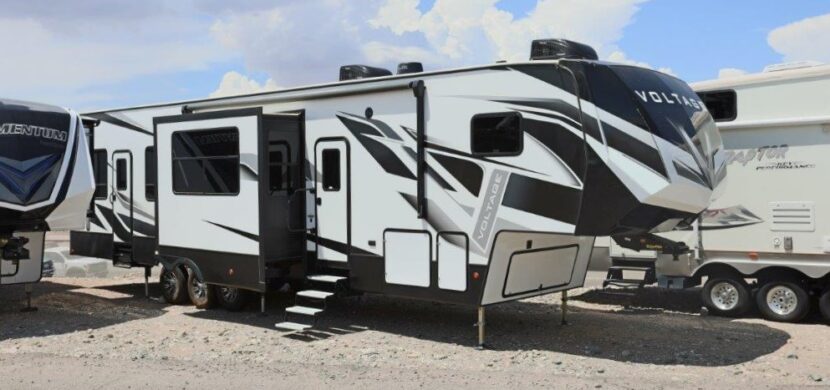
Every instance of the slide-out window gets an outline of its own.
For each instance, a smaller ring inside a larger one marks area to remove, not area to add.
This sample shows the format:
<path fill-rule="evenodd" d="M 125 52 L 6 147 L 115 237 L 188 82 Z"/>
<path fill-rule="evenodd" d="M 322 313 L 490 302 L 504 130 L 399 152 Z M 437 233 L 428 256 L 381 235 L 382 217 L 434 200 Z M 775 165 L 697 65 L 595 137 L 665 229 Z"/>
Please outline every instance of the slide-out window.
<path fill-rule="evenodd" d="M 340 149 L 326 149 L 322 151 L 322 182 L 324 191 L 339 191 L 341 187 Z"/>
<path fill-rule="evenodd" d="M 177 194 L 202 195 L 234 195 L 239 193 L 240 181 L 239 132 L 237 128 L 220 128 L 222 129 L 199 130 L 174 132 L 172 136 L 173 192 Z"/>
<path fill-rule="evenodd" d="M 150 146 L 145 149 L 145 196 L 147 200 L 153 202 L 156 198 L 155 194 L 156 180 L 156 157 L 154 147 Z"/>
<path fill-rule="evenodd" d="M 718 122 L 735 120 L 737 116 L 737 108 L 736 95 L 735 91 L 730 90 L 726 91 L 721 91 L 703 92 L 697 93 L 706 106 L 713 118 Z"/>
<path fill-rule="evenodd" d="M 268 147 L 269 183 L 269 193 L 272 194 L 279 192 L 288 190 L 290 186 L 290 147 L 288 143 L 284 141 L 270 141 Z"/>
<path fill-rule="evenodd" d="M 95 186 L 94 199 L 107 199 L 108 191 L 108 175 L 107 152 L 105 149 L 95 149 L 93 155 L 93 167 L 95 182 Z"/>
<path fill-rule="evenodd" d="M 118 158 L 120 159 L 116 159 L 116 189 L 119 191 L 124 191 L 128 189 L 128 171 L 127 160 L 123 158 Z"/>
<path fill-rule="evenodd" d="M 473 117 L 471 123 L 471 147 L 473 155 L 482 156 L 513 156 L 521 154 L 523 147 L 523 134 L 521 126 L 522 118 L 517 112 L 506 113 L 480 114 Z"/>

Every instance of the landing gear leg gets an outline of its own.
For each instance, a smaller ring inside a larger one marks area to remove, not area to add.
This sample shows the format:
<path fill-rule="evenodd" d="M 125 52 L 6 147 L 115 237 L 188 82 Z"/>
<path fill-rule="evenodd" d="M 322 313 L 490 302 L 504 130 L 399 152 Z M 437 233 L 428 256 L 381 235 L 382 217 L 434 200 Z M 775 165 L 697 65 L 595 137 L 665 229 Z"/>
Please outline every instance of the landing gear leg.
<path fill-rule="evenodd" d="M 149 267 L 144 267 L 145 272 L 144 273 L 144 277 L 145 297 L 150 300 L 149 289 L 149 278 L 151 275 L 151 268 Z"/>
<path fill-rule="evenodd" d="M 260 296 L 260 316 L 266 316 L 266 298 L 265 293 L 261 293 Z"/>
<path fill-rule="evenodd" d="M 485 308 L 481 305 L 478 309 L 478 320 L 477 324 L 478 330 L 478 344 L 476 348 L 478 350 L 483 350 L 486 348 L 485 341 Z"/>
<path fill-rule="evenodd" d="M 25 287 L 25 292 L 27 300 L 27 305 L 25 308 L 21 309 L 21 312 L 34 312 L 38 310 L 38 308 L 32 306 L 32 291 L 33 289 L 31 284 L 26 284 Z"/>
<path fill-rule="evenodd" d="M 566 318 L 568 306 L 568 301 L 567 290 L 563 291 L 562 290 L 561 307 L 561 325 L 568 325 L 567 319 Z"/>

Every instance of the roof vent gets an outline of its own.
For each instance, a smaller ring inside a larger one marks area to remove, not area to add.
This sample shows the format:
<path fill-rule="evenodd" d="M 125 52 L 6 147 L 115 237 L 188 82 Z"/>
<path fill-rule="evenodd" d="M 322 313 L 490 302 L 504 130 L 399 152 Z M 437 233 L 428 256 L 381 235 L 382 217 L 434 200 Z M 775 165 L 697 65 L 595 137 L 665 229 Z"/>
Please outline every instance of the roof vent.
<path fill-rule="evenodd" d="M 390 71 L 386 69 L 373 67 L 362 65 L 348 65 L 340 67 L 340 81 L 379 77 L 393 75 Z"/>
<path fill-rule="evenodd" d="M 401 75 L 404 74 L 420 73 L 423 72 L 423 65 L 419 62 L 408 62 L 404 63 L 401 63 L 398 65 L 397 74 Z"/>
<path fill-rule="evenodd" d="M 596 51 L 590 46 L 577 42 L 561 39 L 542 39 L 542 40 L 533 40 L 531 50 L 531 60 L 568 59 L 599 60 Z"/>

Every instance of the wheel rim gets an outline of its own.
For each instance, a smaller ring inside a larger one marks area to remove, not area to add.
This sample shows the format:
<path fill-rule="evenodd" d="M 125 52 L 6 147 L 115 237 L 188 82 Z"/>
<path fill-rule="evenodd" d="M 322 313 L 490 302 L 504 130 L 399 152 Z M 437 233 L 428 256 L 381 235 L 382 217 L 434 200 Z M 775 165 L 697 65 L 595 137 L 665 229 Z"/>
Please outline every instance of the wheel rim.
<path fill-rule="evenodd" d="M 168 295 L 172 295 L 176 292 L 178 281 L 174 273 L 172 272 L 165 272 L 162 281 L 162 286 L 164 290 Z"/>
<path fill-rule="evenodd" d="M 225 287 L 221 287 L 220 292 L 223 298 L 226 302 L 232 302 L 236 300 L 238 296 L 238 289 L 234 288 Z"/>
<path fill-rule="evenodd" d="M 711 289 L 710 296 L 711 300 L 716 308 L 723 311 L 728 311 L 734 309 L 738 305 L 740 297 L 738 290 L 732 283 L 726 282 L 719 282 Z"/>
<path fill-rule="evenodd" d="M 193 292 L 195 297 L 200 300 L 205 298 L 207 293 L 207 284 L 198 280 L 195 278 L 193 278 L 192 283 Z"/>
<path fill-rule="evenodd" d="M 784 316 L 788 315 L 795 311 L 798 304 L 798 298 L 794 290 L 786 286 L 779 285 L 772 288 L 766 293 L 766 300 L 768 308 L 777 315 Z"/>

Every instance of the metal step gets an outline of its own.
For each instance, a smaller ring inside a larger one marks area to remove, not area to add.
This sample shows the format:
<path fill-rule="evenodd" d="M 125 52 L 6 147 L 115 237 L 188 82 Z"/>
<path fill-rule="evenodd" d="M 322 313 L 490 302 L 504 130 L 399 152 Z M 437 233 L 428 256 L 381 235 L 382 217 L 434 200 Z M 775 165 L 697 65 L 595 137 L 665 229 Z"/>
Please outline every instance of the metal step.
<path fill-rule="evenodd" d="M 348 278 L 344 276 L 332 275 L 325 275 L 319 274 L 321 275 L 308 275 L 307 279 L 314 282 L 330 283 L 335 284 L 342 280 L 346 280 Z"/>
<path fill-rule="evenodd" d="M 608 279 L 603 282 L 604 286 L 611 285 L 623 287 L 632 286 L 636 286 L 640 287 L 640 286 L 644 285 L 644 281 L 635 279 Z"/>
<path fill-rule="evenodd" d="M 325 291 L 313 290 L 303 290 L 296 293 L 296 295 L 301 297 L 320 300 L 324 300 L 329 297 L 334 295 L 334 293 Z"/>
<path fill-rule="evenodd" d="M 311 316 L 315 316 L 318 314 L 323 312 L 323 309 L 316 308 L 303 306 L 293 306 L 285 309 L 286 312 L 289 313 L 304 315 Z"/>
<path fill-rule="evenodd" d="M 313 327 L 310 325 L 297 323 L 288 321 L 285 321 L 280 323 L 275 324 L 275 328 L 288 331 L 304 331 Z"/>
<path fill-rule="evenodd" d="M 639 271 L 646 272 L 652 270 L 653 268 L 646 267 L 630 266 L 612 266 L 608 268 L 610 269 L 608 270 L 634 271 Z"/>

